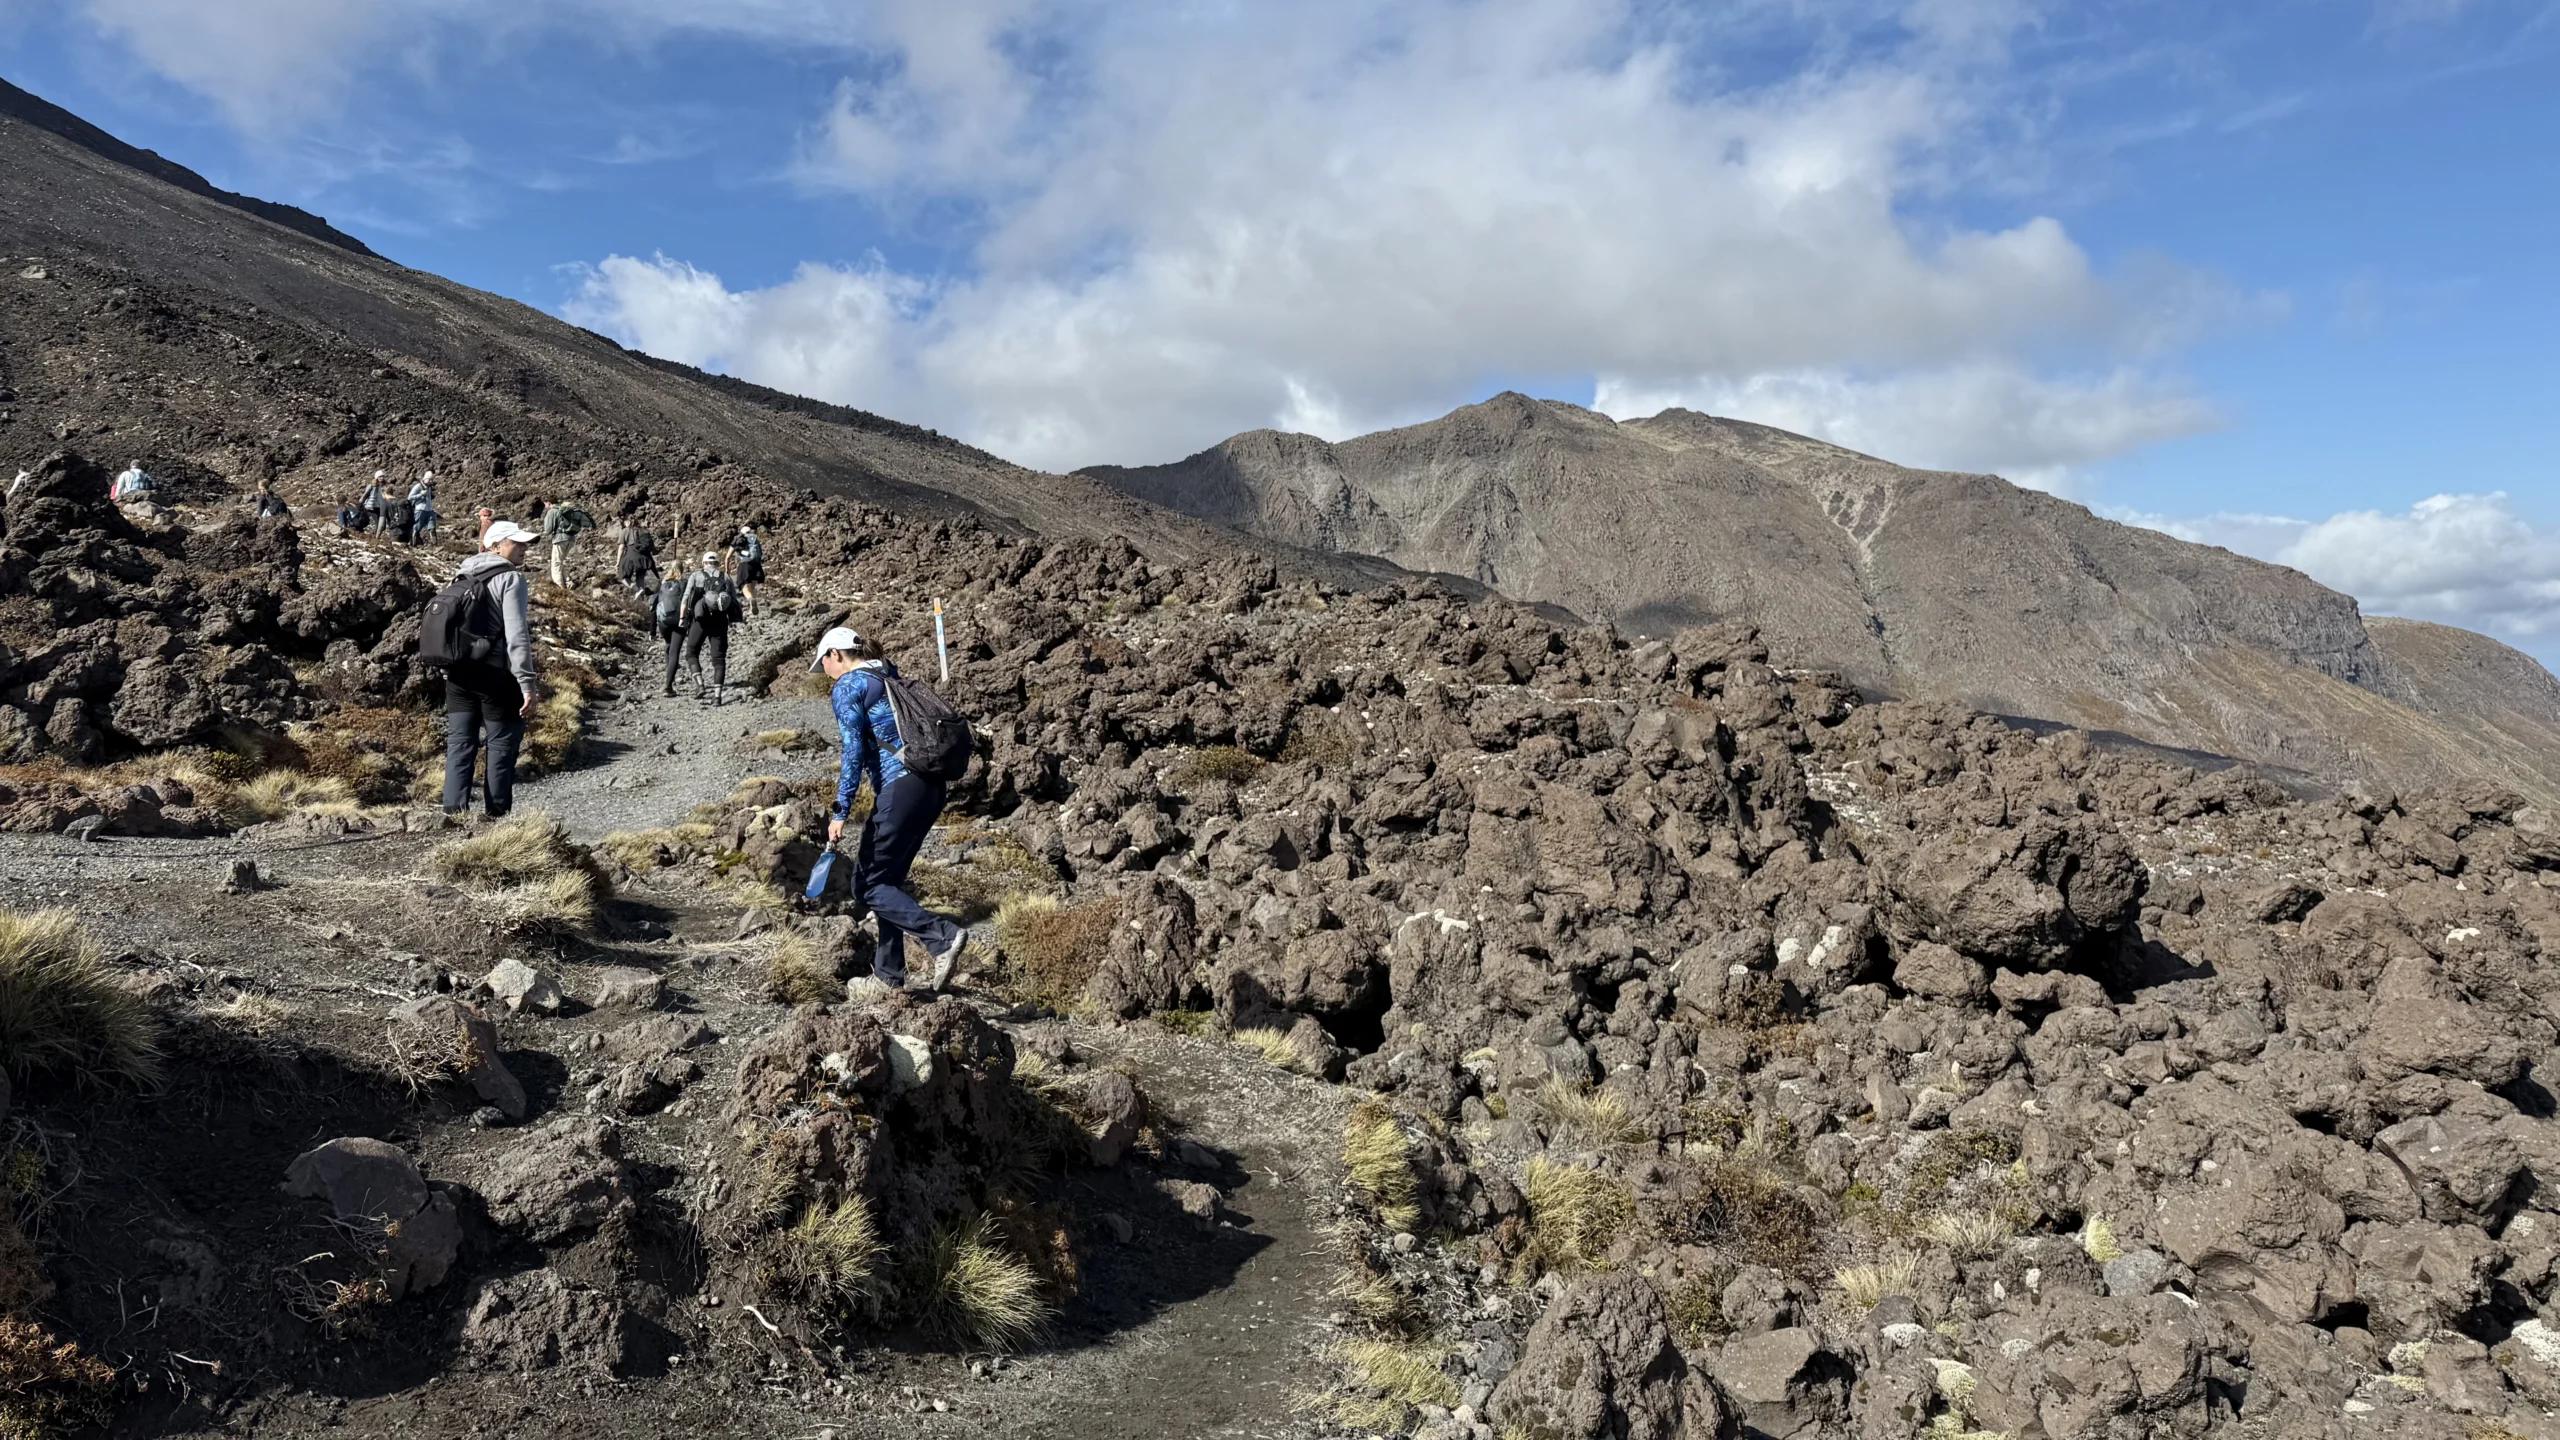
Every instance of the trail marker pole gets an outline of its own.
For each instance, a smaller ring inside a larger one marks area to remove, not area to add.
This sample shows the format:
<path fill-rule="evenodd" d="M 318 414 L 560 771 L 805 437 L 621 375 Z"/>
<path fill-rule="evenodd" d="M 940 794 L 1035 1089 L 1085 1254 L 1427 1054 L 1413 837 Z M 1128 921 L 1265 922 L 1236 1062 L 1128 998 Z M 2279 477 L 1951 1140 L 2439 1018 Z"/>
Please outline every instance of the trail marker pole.
<path fill-rule="evenodd" d="M 950 679 L 950 675 L 943 603 L 937 596 L 934 601 L 934 621 L 941 682 L 947 685 Z"/>

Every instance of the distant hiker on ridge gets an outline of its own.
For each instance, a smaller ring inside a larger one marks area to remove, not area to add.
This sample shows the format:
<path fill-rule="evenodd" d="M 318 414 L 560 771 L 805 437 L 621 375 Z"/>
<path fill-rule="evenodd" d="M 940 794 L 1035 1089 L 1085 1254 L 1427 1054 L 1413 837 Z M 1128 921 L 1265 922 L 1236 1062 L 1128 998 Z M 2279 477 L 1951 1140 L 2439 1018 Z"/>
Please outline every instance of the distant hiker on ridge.
<path fill-rule="evenodd" d="M 367 515 L 370 527 L 379 530 L 386 529 L 386 504 L 384 483 L 386 471 L 377 470 L 363 492 L 359 504 Z"/>
<path fill-rule="evenodd" d="M 136 459 L 129 462 L 127 470 L 118 474 L 111 483 L 110 500 L 119 506 L 151 499 L 157 488 L 157 481 L 144 470 L 140 461 Z"/>
<path fill-rule="evenodd" d="M 490 525 L 483 538 L 483 551 L 464 562 L 453 583 L 430 607 L 431 622 L 440 606 L 450 606 L 459 643 L 446 669 L 446 762 L 442 805 L 447 814 L 461 814 L 469 804 L 475 760 L 485 751 L 484 814 L 493 819 L 509 814 L 516 766 L 528 718 L 536 711 L 539 695 L 530 622 L 530 585 L 520 566 L 537 536 L 503 519 Z"/>
<path fill-rule="evenodd" d="M 879 932 L 870 976 L 850 983 L 847 995 L 859 1001 L 904 988 L 906 939 L 911 934 L 924 944 L 933 963 L 926 989 L 939 992 L 949 981 L 967 944 L 967 930 L 955 920 L 925 910 L 906 888 L 913 859 L 946 805 L 947 791 L 943 782 L 909 770 L 905 762 L 907 747 L 887 681 L 897 673 L 857 631 L 837 626 L 822 637 L 811 665 L 834 681 L 831 702 L 842 745 L 838 791 L 827 832 L 831 845 L 841 840 L 860 784 L 868 780 L 875 799 L 859 845 L 852 893 L 871 908 Z"/>

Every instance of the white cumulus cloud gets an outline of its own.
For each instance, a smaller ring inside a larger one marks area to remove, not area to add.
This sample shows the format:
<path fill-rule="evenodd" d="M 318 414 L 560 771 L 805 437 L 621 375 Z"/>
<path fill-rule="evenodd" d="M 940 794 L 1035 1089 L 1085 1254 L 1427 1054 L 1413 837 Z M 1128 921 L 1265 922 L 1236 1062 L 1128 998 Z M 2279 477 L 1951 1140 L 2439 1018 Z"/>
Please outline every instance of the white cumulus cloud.
<path fill-rule="evenodd" d="M 2356 510 L 2314 521 L 2266 515 L 2224 514 L 2187 518 L 2126 514 L 2118 518 L 2297 568 L 2324 584 L 2353 595 L 2367 612 L 2426 619 L 2491 633 L 2540 654 L 2553 654 L 2560 641 L 2560 533 L 2519 516 L 2506 492 L 2439 495 L 2422 500 L 2403 513 Z"/>

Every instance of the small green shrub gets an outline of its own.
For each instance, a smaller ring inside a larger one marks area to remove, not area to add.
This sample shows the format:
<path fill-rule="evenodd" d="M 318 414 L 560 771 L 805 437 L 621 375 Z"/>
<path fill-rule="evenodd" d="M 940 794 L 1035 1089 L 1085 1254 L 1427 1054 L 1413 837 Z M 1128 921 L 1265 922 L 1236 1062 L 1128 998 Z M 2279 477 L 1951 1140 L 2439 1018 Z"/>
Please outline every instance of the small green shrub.
<path fill-rule="evenodd" d="M 1180 789 L 1211 783 L 1223 783 L 1240 787 L 1252 781 L 1267 767 L 1267 762 L 1235 746 L 1212 746 L 1190 752 L 1170 769 L 1168 779 L 1175 788 Z"/>

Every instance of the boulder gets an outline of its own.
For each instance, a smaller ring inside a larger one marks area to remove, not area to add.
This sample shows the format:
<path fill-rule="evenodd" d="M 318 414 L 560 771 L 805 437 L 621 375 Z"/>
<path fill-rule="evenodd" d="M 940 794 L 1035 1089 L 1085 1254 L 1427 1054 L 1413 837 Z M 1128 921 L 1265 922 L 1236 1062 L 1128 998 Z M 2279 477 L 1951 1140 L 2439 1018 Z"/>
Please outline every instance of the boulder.
<path fill-rule="evenodd" d="M 1709 1364 L 1716 1382 L 1737 1403 L 1747 1432 L 1776 1437 L 1819 1434 L 1846 1415 L 1850 1370 L 1844 1361 L 1826 1351 L 1818 1335 L 1809 1328 L 1790 1327 L 1729 1339 Z"/>
<path fill-rule="evenodd" d="M 477 1185 L 493 1220 L 538 1245 L 556 1245 L 593 1233 L 626 1213 L 635 1202 L 635 1180 L 622 1152 L 620 1130 L 609 1122 L 564 1117 L 533 1130 L 500 1158 Z"/>
<path fill-rule="evenodd" d="M 447 996 L 429 994 L 395 1008 L 391 1017 L 391 1044 L 404 1062 L 435 1074 L 451 1074 L 466 1081 L 479 1096 L 511 1120 L 520 1120 L 528 1113 L 529 1101 L 523 1086 L 501 1059 L 497 1027 L 480 1009 Z"/>
<path fill-rule="evenodd" d="M 2374 1138 L 2374 1151 L 2397 1162 L 2418 1186 L 2424 1215 L 2432 1220 L 2491 1224 L 2525 1169 L 2525 1160 L 2511 1134 L 2504 1127 L 2473 1117 L 2449 1113 L 2416 1117 L 2381 1130 Z"/>
<path fill-rule="evenodd" d="M 1902 990 L 1927 998 L 1966 1004 L 1977 1003 L 1989 994 L 1989 975 L 1984 965 L 1942 944 L 1925 941 L 1909 946 L 1894 968 L 1893 983 Z"/>
<path fill-rule="evenodd" d="M 360 1136 L 331 1140 L 297 1158 L 287 1169 L 283 1189 L 291 1196 L 329 1201 L 334 1218 L 364 1234 L 378 1247 L 379 1277 L 394 1300 L 414 1289 L 432 1288 L 446 1277 L 460 1248 L 461 1230 L 456 1206 L 443 1187 L 429 1184 L 406 1153 L 389 1143 Z"/>
<path fill-rule="evenodd" d="M 1728 1440 L 1737 1429 L 1714 1388 L 1691 1370 L 1673 1340 L 1661 1295 L 1651 1283 L 1631 1274 L 1602 1274 L 1579 1279 L 1547 1308 L 1527 1337 L 1519 1359 L 1492 1394 L 1487 1413 L 1497 1429 L 1563 1440 L 1636 1440 Z"/>
<path fill-rule="evenodd" d="M 654 1010 L 662 1003 L 665 991 L 665 978 L 657 973 L 635 967 L 605 967 L 595 972 L 586 988 L 589 994 L 588 1003 L 595 1009 Z"/>
<path fill-rule="evenodd" d="M 463 1352 L 484 1369 L 525 1372 L 561 1366 L 591 1369 L 622 1378 L 662 1373 L 672 1346 L 666 1331 L 632 1312 L 613 1295 L 574 1284 L 552 1269 L 543 1268 L 495 1278 L 484 1285 L 462 1321 L 459 1339 Z"/>
<path fill-rule="evenodd" d="M 1091 1142 L 1090 1153 L 1093 1165 L 1106 1168 L 1118 1164 L 1146 1122 L 1145 1098 L 1131 1077 L 1114 1070 L 1100 1070 L 1086 1084 L 1084 1110 Z"/>
<path fill-rule="evenodd" d="M 522 1013 L 529 1009 L 544 1015 L 557 1014 L 564 1001 L 557 983 L 520 959 L 508 958 L 498 962 L 482 981 L 495 999 L 506 1005 L 510 1013 Z"/>

